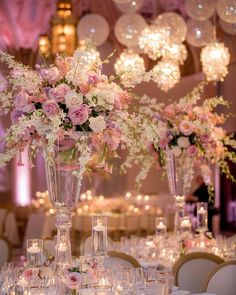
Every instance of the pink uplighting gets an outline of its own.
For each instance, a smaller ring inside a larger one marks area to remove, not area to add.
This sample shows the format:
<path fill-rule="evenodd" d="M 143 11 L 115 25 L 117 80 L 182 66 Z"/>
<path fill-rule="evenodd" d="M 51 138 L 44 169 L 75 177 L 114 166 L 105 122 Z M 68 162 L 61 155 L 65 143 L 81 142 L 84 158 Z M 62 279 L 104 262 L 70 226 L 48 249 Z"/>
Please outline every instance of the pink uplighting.
<path fill-rule="evenodd" d="M 16 204 L 20 206 L 25 206 L 29 205 L 31 197 L 31 172 L 29 168 L 29 162 L 28 155 L 27 151 L 23 151 L 21 157 L 21 162 L 25 165 L 19 165 L 19 160 L 14 161 L 15 169 L 15 186 L 14 195 Z"/>

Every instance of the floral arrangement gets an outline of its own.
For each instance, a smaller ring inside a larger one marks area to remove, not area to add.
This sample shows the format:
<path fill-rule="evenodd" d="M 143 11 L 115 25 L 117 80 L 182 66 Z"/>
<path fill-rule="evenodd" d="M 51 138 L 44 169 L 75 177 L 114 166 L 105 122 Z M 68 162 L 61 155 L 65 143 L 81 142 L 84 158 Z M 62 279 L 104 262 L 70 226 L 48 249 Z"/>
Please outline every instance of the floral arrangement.
<path fill-rule="evenodd" d="M 108 59 L 101 61 L 99 53 L 88 43 L 85 48 L 75 50 L 73 57 L 57 56 L 53 65 L 37 65 L 34 70 L 15 61 L 13 57 L 6 53 L 0 51 L 0 61 L 6 63 L 11 71 L 9 76 L 0 89 L 0 104 L 2 116 L 11 113 L 12 124 L 2 139 L 5 148 L 0 155 L 0 166 L 4 165 L 13 157 L 28 147 L 30 156 L 34 156 L 38 147 L 47 145 L 50 150 L 56 141 L 68 137 L 76 141 L 82 156 L 80 166 L 84 167 L 90 158 L 91 150 L 99 152 L 99 167 L 107 172 L 111 171 L 112 166 L 109 160 L 117 156 L 116 151 L 120 145 L 123 148 L 131 146 L 133 141 L 131 132 L 135 127 L 133 122 L 134 115 L 128 113 L 127 109 L 132 97 L 128 91 L 121 88 L 115 81 L 116 77 L 108 77 L 102 74 L 102 63 L 108 63 Z"/>
<path fill-rule="evenodd" d="M 85 255 L 87 256 L 81 256 L 79 260 L 78 258 L 75 262 L 75 265 L 69 268 L 65 269 L 64 275 L 62 279 L 62 280 L 67 286 L 69 288 L 73 290 L 77 289 L 81 284 L 82 282 L 82 276 L 86 276 L 88 280 L 92 281 L 93 280 L 98 266 L 98 262 L 96 258 L 90 255 Z"/>
<path fill-rule="evenodd" d="M 194 168 L 198 167 L 205 183 L 212 189 L 212 178 L 211 165 L 214 164 L 218 166 L 222 172 L 230 179 L 235 182 L 236 180 L 229 170 L 228 160 L 236 163 L 236 152 L 231 150 L 236 148 L 236 141 L 221 127 L 227 117 L 223 114 L 217 113 L 215 109 L 218 105 L 228 106 L 228 103 L 221 97 L 217 97 L 206 99 L 201 103 L 201 95 L 204 89 L 205 82 L 201 82 L 194 90 L 178 101 L 166 105 L 156 102 L 156 99 L 152 99 L 146 96 L 139 99 L 138 111 L 142 116 L 142 122 L 143 126 L 140 130 L 150 129 L 150 134 L 153 138 L 147 138 L 147 144 L 149 147 L 149 160 L 146 161 L 147 165 L 145 171 L 141 178 L 144 178 L 153 164 L 158 162 L 161 167 L 166 166 L 166 152 L 171 151 L 176 158 L 186 159 L 191 165 L 185 168 L 185 174 L 186 170 L 190 176 L 188 180 L 190 184 L 194 173 Z M 192 169 L 192 171 L 187 170 Z"/>

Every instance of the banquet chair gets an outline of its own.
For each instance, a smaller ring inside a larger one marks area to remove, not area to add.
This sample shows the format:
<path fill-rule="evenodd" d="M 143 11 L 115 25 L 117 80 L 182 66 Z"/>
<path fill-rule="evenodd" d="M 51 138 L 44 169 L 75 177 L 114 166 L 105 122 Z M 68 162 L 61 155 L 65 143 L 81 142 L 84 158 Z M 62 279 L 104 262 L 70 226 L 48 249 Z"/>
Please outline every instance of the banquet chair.
<path fill-rule="evenodd" d="M 92 236 L 89 236 L 81 242 L 80 247 L 80 255 L 84 255 L 90 253 L 94 252 L 93 251 Z M 107 245 L 107 249 L 108 251 L 112 249 L 112 245 L 113 241 L 109 238 L 108 237 Z"/>
<path fill-rule="evenodd" d="M 3 263 L 9 262 L 11 260 L 12 254 L 12 246 L 10 242 L 9 242 L 7 238 L 1 236 L 0 239 L 0 268 L 5 264 Z"/>
<path fill-rule="evenodd" d="M 141 267 L 137 260 L 133 257 L 124 253 L 120 252 L 113 251 L 109 251 L 104 259 L 104 267 L 109 269 L 115 266 L 122 266 L 128 268 L 139 268 Z"/>
<path fill-rule="evenodd" d="M 235 295 L 236 293 L 236 260 L 232 261 L 230 261 L 222 264 L 217 267 L 211 272 L 206 280 L 205 284 L 202 291 L 207 292 L 214 293 L 218 295 Z"/>
<path fill-rule="evenodd" d="M 187 254 L 179 258 L 176 262 L 173 267 L 173 272 L 175 275 L 175 285 L 180 287 L 180 289 L 187 290 L 191 292 L 201 292 L 205 281 L 210 272 L 214 269 L 220 264 L 225 261 L 221 258 L 211 253 L 197 252 Z"/>
<path fill-rule="evenodd" d="M 4 222 L 7 212 L 7 210 L 3 208 L 0 208 L 0 235 L 2 235 L 4 230 Z"/>

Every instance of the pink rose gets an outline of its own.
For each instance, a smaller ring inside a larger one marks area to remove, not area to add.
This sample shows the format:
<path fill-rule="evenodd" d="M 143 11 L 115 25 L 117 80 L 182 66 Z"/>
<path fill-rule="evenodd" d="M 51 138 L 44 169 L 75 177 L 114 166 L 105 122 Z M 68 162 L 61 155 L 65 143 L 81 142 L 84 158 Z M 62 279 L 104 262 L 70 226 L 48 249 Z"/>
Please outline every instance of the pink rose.
<path fill-rule="evenodd" d="M 81 105 L 77 107 L 73 107 L 69 109 L 69 114 L 68 112 L 69 117 L 74 125 L 80 125 L 84 123 L 88 120 L 89 115 L 91 111 L 89 107 L 85 104 L 81 104 Z"/>
<path fill-rule="evenodd" d="M 71 89 L 67 84 L 63 83 L 61 85 L 60 83 L 57 87 L 53 88 L 50 88 L 49 92 L 48 95 L 49 93 L 49 98 L 52 99 L 53 99 L 58 102 L 61 102 L 64 98 L 68 91 L 72 90 Z"/>
<path fill-rule="evenodd" d="M 61 79 L 61 76 L 59 71 L 57 67 L 52 67 L 48 69 L 44 69 L 46 68 L 40 70 L 40 73 L 43 78 L 47 80 L 50 84 L 54 84 Z"/>
<path fill-rule="evenodd" d="M 165 148 L 167 147 L 168 143 L 169 142 L 165 139 L 161 139 L 159 143 L 160 147 L 164 149 Z"/>
<path fill-rule="evenodd" d="M 190 157 L 191 156 L 195 156 L 197 153 L 197 149 L 195 145 L 190 145 L 187 149 L 187 151 Z"/>
<path fill-rule="evenodd" d="M 99 82 L 99 78 L 97 73 L 93 72 L 89 72 L 88 80 L 88 84 L 95 84 Z"/>
<path fill-rule="evenodd" d="M 31 268 L 27 268 L 23 271 L 22 276 L 22 277 L 26 279 L 26 280 L 30 280 L 33 274 L 33 272 Z"/>
<path fill-rule="evenodd" d="M 42 107 L 45 114 L 45 115 L 49 117 L 54 115 L 58 113 L 60 108 L 59 107 L 59 106 L 55 100 L 50 100 L 43 102 Z"/>
<path fill-rule="evenodd" d="M 186 136 L 188 136 L 193 133 L 193 126 L 191 122 L 187 120 L 183 120 L 180 124 L 180 131 Z"/>
<path fill-rule="evenodd" d="M 29 113 L 34 111 L 35 109 L 34 105 L 30 101 L 30 97 L 26 92 L 22 91 L 15 96 L 15 99 L 14 104 L 17 111 L 19 111 Z"/>
<path fill-rule="evenodd" d="M 65 282 L 67 286 L 71 289 L 75 289 L 78 288 L 79 285 L 81 281 L 81 275 L 79 273 L 75 272 L 72 272 L 66 275 L 66 279 Z"/>

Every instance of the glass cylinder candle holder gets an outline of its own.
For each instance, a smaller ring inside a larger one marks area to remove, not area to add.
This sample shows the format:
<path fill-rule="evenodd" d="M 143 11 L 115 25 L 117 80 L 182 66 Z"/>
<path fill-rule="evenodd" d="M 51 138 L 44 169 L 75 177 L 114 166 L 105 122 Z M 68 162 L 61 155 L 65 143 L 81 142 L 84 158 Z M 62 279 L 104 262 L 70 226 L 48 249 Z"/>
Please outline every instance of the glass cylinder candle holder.
<path fill-rule="evenodd" d="M 41 266 L 42 264 L 43 243 L 43 240 L 41 239 L 28 239 L 27 242 L 27 261 L 28 265 L 34 267 Z"/>
<path fill-rule="evenodd" d="M 166 235 L 167 229 L 167 219 L 164 217 L 157 217 L 156 220 L 156 235 L 162 237 Z"/>
<path fill-rule="evenodd" d="M 183 233 L 190 234 L 191 232 L 192 225 L 191 222 L 190 217 L 186 216 L 184 217 L 183 217 L 180 223 L 180 231 L 183 235 Z"/>
<path fill-rule="evenodd" d="M 93 249 L 93 253 L 97 255 L 103 256 L 106 254 L 107 248 L 107 217 L 105 216 L 97 215 L 92 217 L 92 231 Z"/>
<path fill-rule="evenodd" d="M 197 205 L 197 229 L 200 233 L 204 232 L 208 230 L 208 208 L 208 204 L 204 202 L 198 202 Z"/>

